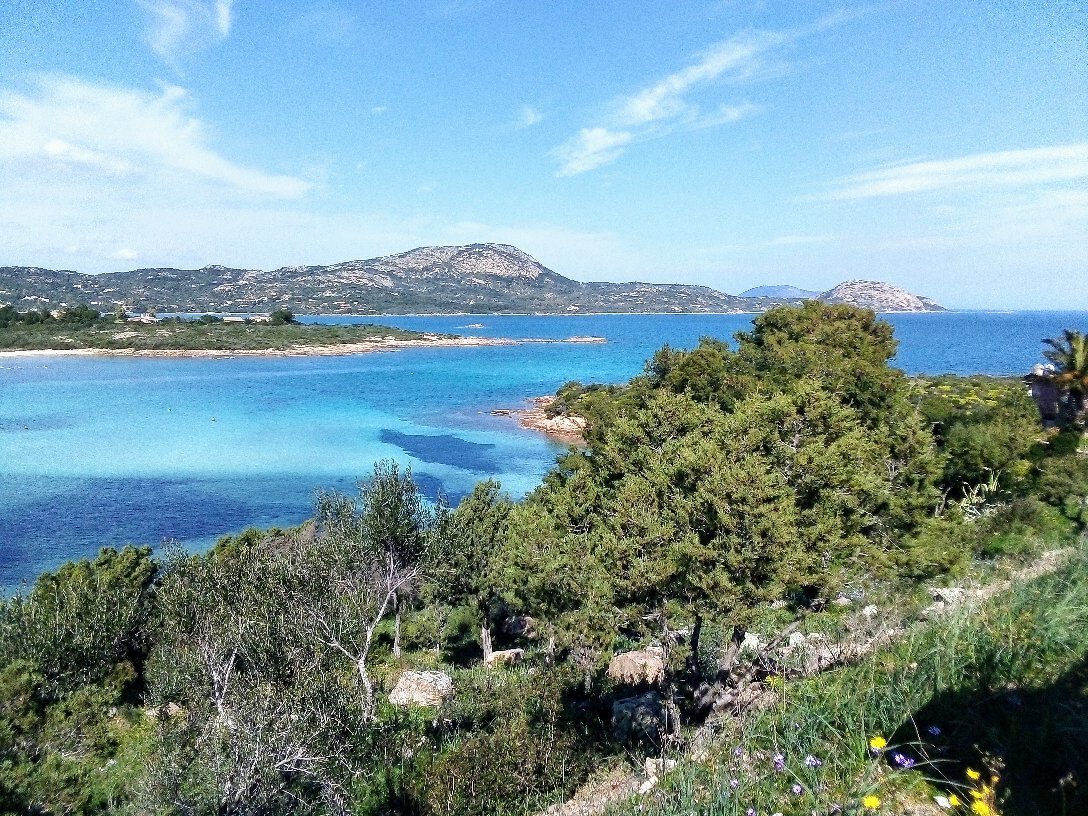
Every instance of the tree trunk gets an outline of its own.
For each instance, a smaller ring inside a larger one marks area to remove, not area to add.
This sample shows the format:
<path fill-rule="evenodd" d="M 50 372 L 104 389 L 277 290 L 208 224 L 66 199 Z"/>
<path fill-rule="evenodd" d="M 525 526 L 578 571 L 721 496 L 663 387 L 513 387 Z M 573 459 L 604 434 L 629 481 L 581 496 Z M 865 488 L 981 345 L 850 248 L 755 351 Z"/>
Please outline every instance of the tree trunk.
<path fill-rule="evenodd" d="M 688 659 L 688 674 L 693 682 L 697 682 L 701 679 L 702 673 L 699 658 L 699 653 L 701 633 L 703 625 L 703 618 L 699 612 L 695 612 L 695 617 L 690 642 L 690 653 Z"/>
<path fill-rule="evenodd" d="M 394 603 L 395 615 L 393 649 L 393 656 L 398 659 L 402 656 L 401 643 L 401 603 L 399 598 L 395 598 Z"/>
<path fill-rule="evenodd" d="M 483 651 L 483 655 L 485 662 L 491 659 L 493 651 L 491 633 L 490 628 L 486 626 L 481 626 L 481 643 Z"/>

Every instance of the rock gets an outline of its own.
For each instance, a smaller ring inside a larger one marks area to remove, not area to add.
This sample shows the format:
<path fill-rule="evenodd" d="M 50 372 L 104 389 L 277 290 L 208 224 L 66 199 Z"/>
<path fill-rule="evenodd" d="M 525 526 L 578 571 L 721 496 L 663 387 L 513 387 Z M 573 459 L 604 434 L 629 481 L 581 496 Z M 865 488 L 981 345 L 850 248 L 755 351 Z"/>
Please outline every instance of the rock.
<path fill-rule="evenodd" d="M 942 602 L 951 606 L 960 604 L 966 599 L 966 590 L 958 587 L 939 587 L 932 590 L 932 596 L 934 601 Z"/>
<path fill-rule="evenodd" d="M 616 654 L 609 663 L 607 673 L 610 678 L 618 682 L 631 685 L 647 684 L 651 686 L 663 685 L 665 677 L 664 654 L 660 647 L 649 647 L 643 650 Z"/>
<path fill-rule="evenodd" d="M 665 719 L 664 708 L 661 697 L 657 692 L 648 692 L 637 696 L 621 699 L 613 702 L 612 719 L 613 734 L 617 741 L 628 746 L 660 746 L 665 734 Z"/>
<path fill-rule="evenodd" d="M 793 632 L 789 635 L 788 646 L 792 648 L 804 645 L 806 641 L 806 636 L 800 632 Z"/>
<path fill-rule="evenodd" d="M 645 763 L 645 770 L 646 778 L 639 788 L 639 793 L 644 795 L 653 789 L 658 783 L 661 777 L 677 766 L 677 760 L 667 759 L 646 758 Z"/>
<path fill-rule="evenodd" d="M 854 602 L 851 598 L 844 596 L 840 596 L 835 598 L 833 602 L 834 606 L 845 608 L 853 606 Z"/>
<path fill-rule="evenodd" d="M 647 757 L 644 763 L 645 773 L 648 778 L 654 777 L 660 778 L 677 766 L 677 760 L 672 759 L 656 758 Z"/>
<path fill-rule="evenodd" d="M 755 651 L 761 651 L 764 645 L 756 634 L 746 632 L 740 648 Z"/>
<path fill-rule="evenodd" d="M 934 618 L 945 612 L 947 607 L 946 603 L 942 601 L 938 601 L 921 610 L 919 614 L 922 619 L 929 620 Z"/>
<path fill-rule="evenodd" d="M 521 637 L 531 640 L 535 639 L 538 634 L 536 629 L 537 623 L 535 619 L 529 616 L 519 615 L 507 619 L 503 624 L 502 630 L 505 635 L 512 637 Z"/>
<path fill-rule="evenodd" d="M 489 667 L 493 667 L 503 665 L 511 665 L 521 662 L 524 657 L 524 649 L 518 648 L 513 649 L 494 651 L 484 659 L 484 664 Z"/>
<path fill-rule="evenodd" d="M 398 706 L 414 706 L 418 707 L 439 706 L 454 693 L 452 678 L 443 672 L 431 671 L 405 671 L 389 695 L 389 703 Z"/>

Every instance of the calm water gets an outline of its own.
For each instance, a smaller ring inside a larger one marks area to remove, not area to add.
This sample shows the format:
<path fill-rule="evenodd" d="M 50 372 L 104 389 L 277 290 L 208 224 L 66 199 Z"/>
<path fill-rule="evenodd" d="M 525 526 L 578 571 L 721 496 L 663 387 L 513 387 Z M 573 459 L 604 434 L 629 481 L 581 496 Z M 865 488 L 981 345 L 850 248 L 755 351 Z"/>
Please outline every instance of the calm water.
<path fill-rule="evenodd" d="M 663 344 L 690 348 L 702 336 L 727 337 L 750 326 L 750 316 L 679 315 L 659 316 L 612 315 L 564 317 L 485 316 L 365 318 L 366 322 L 469 335 L 522 338 L 564 338 L 576 335 L 604 336 L 606 344 L 530 344 L 508 347 L 418 349 L 347 357 L 234 359 L 0 358 L 0 586 L 9 588 L 71 558 L 92 555 L 102 546 L 179 540 L 192 547 L 208 546 L 219 535 L 251 526 L 293 525 L 309 515 L 315 488 L 350 490 L 378 458 L 392 457 L 411 467 L 418 482 L 432 498 L 441 491 L 455 501 L 482 479 L 494 477 L 515 497 L 532 490 L 563 448 L 488 412 L 497 407 L 519 407 L 527 397 L 551 393 L 568 380 L 620 382 L 641 371 L 645 359 Z M 1041 340 L 1068 328 L 1088 329 L 1088 313 L 1017 313 L 889 315 L 901 344 L 897 364 L 908 372 L 1017 374 L 1040 360 Z"/>

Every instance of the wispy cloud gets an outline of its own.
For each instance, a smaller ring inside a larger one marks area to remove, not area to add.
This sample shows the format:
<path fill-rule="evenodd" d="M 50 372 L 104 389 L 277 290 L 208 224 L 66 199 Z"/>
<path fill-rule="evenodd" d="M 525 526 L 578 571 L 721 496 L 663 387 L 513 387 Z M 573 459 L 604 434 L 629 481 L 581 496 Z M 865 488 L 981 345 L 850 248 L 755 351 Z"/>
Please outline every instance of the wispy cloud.
<path fill-rule="evenodd" d="M 522 105 L 519 111 L 518 122 L 517 124 L 519 128 L 528 128 L 540 123 L 544 117 L 543 113 L 534 107 L 527 105 Z"/>
<path fill-rule="evenodd" d="M 243 192 L 285 198 L 301 197 L 312 185 L 297 177 L 276 175 L 234 163 L 211 148 L 204 124 L 188 112 L 192 104 L 185 89 L 168 85 L 157 93 L 93 84 L 70 77 L 51 77 L 40 80 L 33 95 L 0 90 L 0 165 L 32 167 L 43 185 L 59 173 L 79 172 L 97 177 L 138 176 L 155 184 L 163 181 L 209 183 Z"/>
<path fill-rule="evenodd" d="M 702 54 L 697 61 L 620 101 L 617 119 L 620 124 L 632 126 L 685 117 L 691 119 L 699 116 L 699 107 L 685 97 L 701 86 L 723 78 L 741 81 L 770 70 L 767 53 L 789 39 L 790 35 L 779 32 L 751 31 L 716 44 Z"/>
<path fill-rule="evenodd" d="M 206 48 L 228 37 L 233 23 L 233 0 L 136 0 L 148 15 L 148 25 L 145 35 L 146 41 L 153 51 L 176 68 L 180 57 L 184 52 Z"/>
<path fill-rule="evenodd" d="M 559 176 L 570 176 L 582 173 L 613 161 L 623 153 L 624 149 L 635 137 L 631 131 L 613 131 L 603 127 L 584 128 L 572 139 L 551 151 L 551 155 L 560 162 Z"/>
<path fill-rule="evenodd" d="M 958 191 L 1000 187 L 1021 187 L 1088 179 L 1088 143 L 974 154 L 957 158 L 941 160 L 921 160 L 884 166 L 842 178 L 833 184 L 833 189 L 821 197 L 833 200 L 845 200 L 897 196 L 942 191 Z"/>
<path fill-rule="evenodd" d="M 734 103 L 718 103 L 704 111 L 705 102 L 691 98 L 713 85 L 725 83 L 742 83 L 782 73 L 786 67 L 776 51 L 798 36 L 797 32 L 754 31 L 747 31 L 713 45 L 701 54 L 690 64 L 628 95 L 614 100 L 601 124 L 582 129 L 568 141 L 554 149 L 551 154 L 559 163 L 558 176 L 572 176 L 617 160 L 631 143 L 665 136 L 680 128 L 687 129 L 713 127 L 738 121 L 758 111 L 760 107 L 746 100 Z"/>

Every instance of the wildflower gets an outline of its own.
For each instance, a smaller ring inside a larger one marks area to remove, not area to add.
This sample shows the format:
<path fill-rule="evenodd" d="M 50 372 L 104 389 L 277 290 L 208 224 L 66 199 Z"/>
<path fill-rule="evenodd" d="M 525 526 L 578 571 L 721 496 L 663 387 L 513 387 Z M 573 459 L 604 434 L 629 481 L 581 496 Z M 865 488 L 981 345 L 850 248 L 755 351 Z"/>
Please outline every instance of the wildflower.
<path fill-rule="evenodd" d="M 728 783 L 730 788 L 734 790 L 738 788 L 740 784 L 738 779 L 732 778 Z"/>
<path fill-rule="evenodd" d="M 866 796 L 862 800 L 862 804 L 865 809 L 872 810 L 880 809 L 881 801 L 877 796 L 871 794 Z"/>
<path fill-rule="evenodd" d="M 879 735 L 875 735 L 869 739 L 869 747 L 874 751 L 881 751 L 887 746 L 887 742 L 885 738 Z"/>
<path fill-rule="evenodd" d="M 977 799 L 972 805 L 971 812 L 977 816 L 991 816 L 992 811 L 988 804 Z"/>
<path fill-rule="evenodd" d="M 948 798 L 949 803 L 951 807 L 958 807 L 963 803 L 957 795 L 953 793 Z"/>
<path fill-rule="evenodd" d="M 796 796 L 801 795 L 804 791 L 804 787 L 796 782 L 791 788 L 792 793 Z"/>
<path fill-rule="evenodd" d="M 746 816 L 757 816 L 756 811 L 752 808 L 748 808 L 746 811 Z"/>
<path fill-rule="evenodd" d="M 777 753 L 773 756 L 772 760 L 775 770 L 780 772 L 785 770 L 785 758 L 781 753 Z"/>
<path fill-rule="evenodd" d="M 907 769 L 911 768 L 915 763 L 914 759 L 897 752 L 893 756 L 893 760 L 895 764 L 902 768 Z"/>
<path fill-rule="evenodd" d="M 733 752 L 734 756 L 738 758 L 742 757 L 744 754 L 744 749 L 741 747 L 736 747 Z"/>
<path fill-rule="evenodd" d="M 939 726 L 935 725 L 931 725 L 926 731 L 932 736 L 939 736 L 942 732 Z"/>
<path fill-rule="evenodd" d="M 966 771 L 966 776 L 969 780 L 973 781 L 977 781 L 981 776 L 980 772 L 972 768 L 968 768 Z"/>
<path fill-rule="evenodd" d="M 805 765 L 811 768 L 815 768 L 819 767 L 823 764 L 821 760 L 810 754 L 811 755 L 807 755 L 804 761 Z"/>

